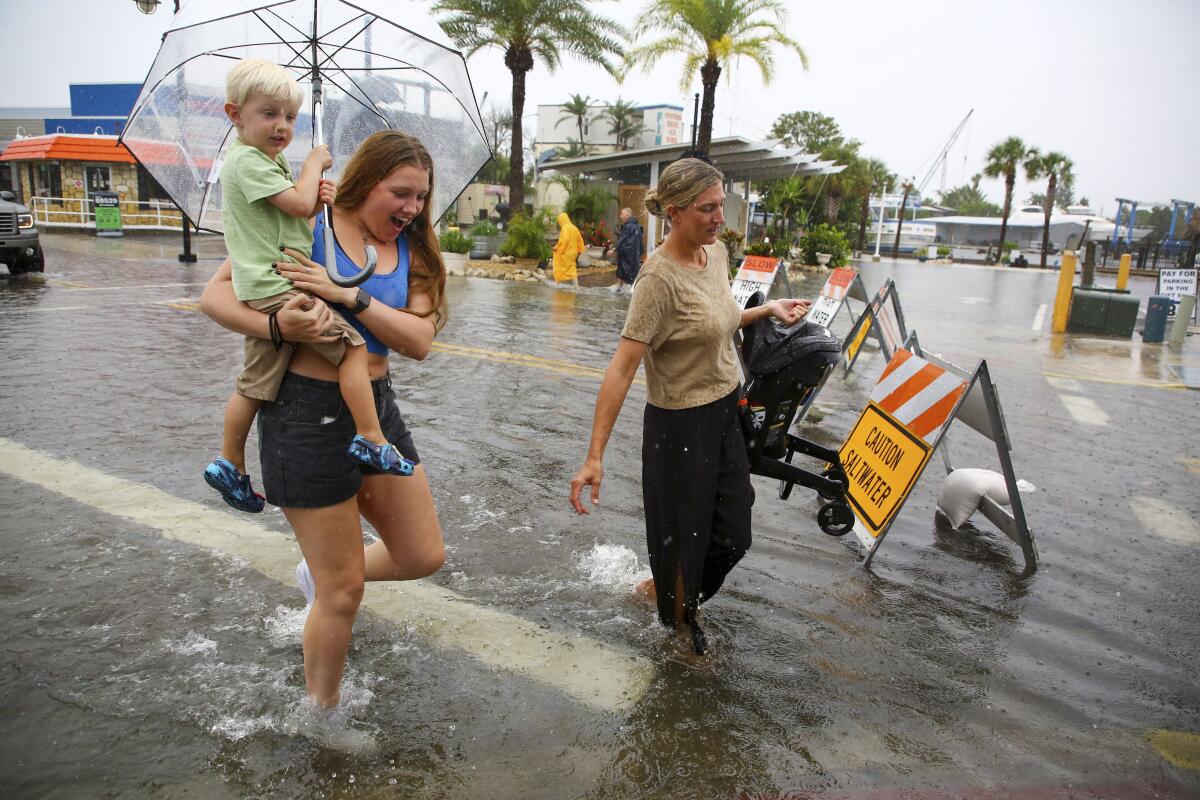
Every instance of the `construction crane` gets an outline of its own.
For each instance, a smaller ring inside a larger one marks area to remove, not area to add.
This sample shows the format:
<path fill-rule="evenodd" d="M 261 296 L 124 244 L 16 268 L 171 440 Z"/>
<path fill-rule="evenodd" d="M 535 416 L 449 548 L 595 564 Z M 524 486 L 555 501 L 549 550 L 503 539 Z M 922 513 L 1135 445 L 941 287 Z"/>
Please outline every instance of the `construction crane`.
<path fill-rule="evenodd" d="M 925 189 L 936 171 L 941 167 L 941 174 L 940 191 L 944 193 L 946 188 L 947 167 L 948 153 L 962 133 L 975 110 L 971 109 L 950 135 L 934 159 L 929 169 L 916 187 L 918 196 L 923 198 Z"/>

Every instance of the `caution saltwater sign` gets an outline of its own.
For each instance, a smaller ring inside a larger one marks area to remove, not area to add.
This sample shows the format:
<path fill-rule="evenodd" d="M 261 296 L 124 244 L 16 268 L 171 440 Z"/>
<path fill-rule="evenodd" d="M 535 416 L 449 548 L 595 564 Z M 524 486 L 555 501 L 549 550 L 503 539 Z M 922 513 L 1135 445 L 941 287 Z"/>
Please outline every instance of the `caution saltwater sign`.
<path fill-rule="evenodd" d="M 876 404 L 870 401 L 840 452 L 840 461 L 849 480 L 848 498 L 858 518 L 866 527 L 872 537 L 878 537 L 903 504 L 932 453 L 932 447 Z"/>

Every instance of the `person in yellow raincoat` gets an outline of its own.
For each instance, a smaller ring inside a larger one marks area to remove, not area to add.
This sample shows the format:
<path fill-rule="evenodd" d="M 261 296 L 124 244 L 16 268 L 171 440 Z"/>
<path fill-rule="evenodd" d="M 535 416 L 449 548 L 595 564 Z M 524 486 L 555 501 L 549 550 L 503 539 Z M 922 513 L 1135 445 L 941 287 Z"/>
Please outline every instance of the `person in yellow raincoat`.
<path fill-rule="evenodd" d="M 576 267 L 576 260 L 585 250 L 584 242 L 580 231 L 571 221 L 567 213 L 563 212 L 556 217 L 560 230 L 558 241 L 553 249 L 553 275 L 556 282 L 570 282 L 578 286 Z"/>

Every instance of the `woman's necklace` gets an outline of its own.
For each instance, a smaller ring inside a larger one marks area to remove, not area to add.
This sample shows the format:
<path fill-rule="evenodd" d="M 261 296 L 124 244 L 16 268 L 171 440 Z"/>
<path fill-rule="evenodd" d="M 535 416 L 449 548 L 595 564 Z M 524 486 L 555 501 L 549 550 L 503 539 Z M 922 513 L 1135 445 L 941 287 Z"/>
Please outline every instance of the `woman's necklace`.
<path fill-rule="evenodd" d="M 391 242 L 376 237 L 371 233 L 369 228 L 364 224 L 356 213 L 353 218 L 361 233 L 364 248 L 374 243 L 378 247 L 385 247 L 390 246 Z"/>

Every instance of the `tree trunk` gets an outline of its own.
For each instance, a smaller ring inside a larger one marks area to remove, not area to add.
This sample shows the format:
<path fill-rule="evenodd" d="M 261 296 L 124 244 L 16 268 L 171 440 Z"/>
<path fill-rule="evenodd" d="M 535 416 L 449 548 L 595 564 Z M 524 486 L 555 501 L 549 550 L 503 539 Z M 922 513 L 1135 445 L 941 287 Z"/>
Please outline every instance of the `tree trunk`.
<path fill-rule="evenodd" d="M 1049 235 L 1052 211 L 1054 203 L 1057 185 L 1057 174 L 1052 172 L 1049 178 L 1047 193 L 1044 203 L 1044 224 L 1042 242 L 1042 251 L 1040 265 L 1044 269 L 1047 265 L 1047 254 L 1049 243 Z"/>
<path fill-rule="evenodd" d="M 864 251 L 866 230 L 869 214 L 869 193 L 863 196 L 860 207 L 859 226 L 859 231 L 856 249 L 860 253 Z"/>
<path fill-rule="evenodd" d="M 898 257 L 902 226 L 907 202 L 911 188 L 910 186 L 906 186 L 897 218 L 897 229 L 893 247 L 892 258 Z"/>
<path fill-rule="evenodd" d="M 840 209 L 841 197 L 831 194 L 827 194 L 825 202 L 825 211 L 826 223 L 832 226 L 836 225 L 838 216 Z"/>
<path fill-rule="evenodd" d="M 715 89 L 721 73 L 720 64 L 714 59 L 710 58 L 705 63 L 701 70 L 703 93 L 696 149 L 707 154 L 711 144 L 713 119 L 715 102 Z"/>
<path fill-rule="evenodd" d="M 1005 197 L 1002 215 L 1002 220 L 1000 232 L 1000 239 L 996 261 L 991 263 L 1002 262 L 1004 251 L 1004 243 L 1006 239 L 1007 227 L 1007 223 L 1011 208 L 1011 201 L 1014 188 L 1015 178 L 1015 171 L 1006 173 L 1005 186 Z"/>
<path fill-rule="evenodd" d="M 533 63 L 532 53 L 527 49 L 518 49 L 510 47 L 505 53 L 505 63 L 513 75 L 512 96 L 512 113 L 513 117 L 509 183 L 510 193 L 509 205 L 513 213 L 524 213 L 524 180 L 522 115 L 525 99 L 525 83 L 526 73 L 532 69 Z"/>

